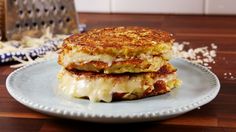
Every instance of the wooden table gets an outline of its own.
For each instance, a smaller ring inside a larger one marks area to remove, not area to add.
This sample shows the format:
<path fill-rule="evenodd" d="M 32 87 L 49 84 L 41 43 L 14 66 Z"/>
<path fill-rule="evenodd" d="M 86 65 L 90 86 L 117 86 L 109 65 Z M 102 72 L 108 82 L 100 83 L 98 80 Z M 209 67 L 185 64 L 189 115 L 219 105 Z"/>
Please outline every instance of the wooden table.
<path fill-rule="evenodd" d="M 221 89 L 219 94 L 213 101 L 208 104 L 181 116 L 171 119 L 163 121 L 132 124 L 99 124 L 76 121 L 56 118 L 38 113 L 22 105 L 13 99 L 8 93 L 5 84 L 6 77 L 14 70 L 9 68 L 9 64 L 0 65 L 0 131 L 43 131 L 47 130 L 62 131 L 71 131 L 75 130 L 88 131 L 113 131 L 111 130 L 126 131 L 130 130 L 137 131 L 157 131 L 162 130 L 175 131 L 179 130 L 180 131 L 236 131 L 236 80 L 227 78 L 223 73 L 230 73 L 236 78 L 236 17 L 232 16 L 185 16 L 163 15 L 132 15 L 116 14 L 118 15 L 110 14 L 80 14 L 80 21 L 87 24 L 88 29 L 99 27 L 126 25 L 146 26 L 163 29 L 174 34 L 177 42 L 186 41 L 191 42 L 191 47 L 210 46 L 211 43 L 215 43 L 218 47 L 216 61 L 214 65 L 212 63 L 212 70 L 219 77 L 221 84 Z"/>

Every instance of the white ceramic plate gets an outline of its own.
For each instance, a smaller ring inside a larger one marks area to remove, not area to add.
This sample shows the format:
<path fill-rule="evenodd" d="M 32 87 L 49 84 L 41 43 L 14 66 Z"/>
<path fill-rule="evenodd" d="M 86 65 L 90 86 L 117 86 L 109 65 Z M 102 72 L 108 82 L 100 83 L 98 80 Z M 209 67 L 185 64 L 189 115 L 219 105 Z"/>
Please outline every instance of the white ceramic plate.
<path fill-rule="evenodd" d="M 220 85 L 218 78 L 206 68 L 181 59 L 176 59 L 170 62 L 178 68 L 178 75 L 183 82 L 183 85 L 179 88 L 175 89 L 169 93 L 163 95 L 130 101 L 124 101 L 108 103 L 93 103 L 85 99 L 81 99 L 65 98 L 56 92 L 57 82 L 56 75 L 60 68 L 56 61 L 57 60 L 43 62 L 24 67 L 15 71 L 8 76 L 6 83 L 6 85 L 9 92 L 15 99 L 24 105 L 37 111 L 47 114 L 55 116 L 79 120 L 98 122 L 135 122 L 157 120 L 161 120 L 177 116 L 199 107 L 209 102 L 215 98 L 219 91 Z"/>

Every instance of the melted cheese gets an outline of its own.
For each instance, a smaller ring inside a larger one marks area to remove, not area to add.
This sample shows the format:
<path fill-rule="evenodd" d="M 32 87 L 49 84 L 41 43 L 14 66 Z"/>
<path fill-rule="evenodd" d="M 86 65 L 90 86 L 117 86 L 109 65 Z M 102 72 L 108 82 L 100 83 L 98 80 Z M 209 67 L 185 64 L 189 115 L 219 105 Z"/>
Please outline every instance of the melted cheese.
<path fill-rule="evenodd" d="M 59 76 L 61 76 L 59 85 L 59 89 L 64 93 L 67 95 L 75 97 L 88 97 L 91 101 L 96 102 L 102 100 L 106 102 L 111 102 L 112 100 L 112 93 L 116 92 L 119 93 L 133 93 L 133 92 L 137 93 L 141 93 L 146 89 L 141 89 L 141 79 L 134 79 L 127 82 L 121 81 L 121 83 L 114 83 L 114 80 L 111 78 L 105 78 L 107 79 L 101 78 L 91 79 L 87 79 L 83 77 L 79 78 L 79 79 L 73 75 L 71 75 L 62 71 Z"/>
<path fill-rule="evenodd" d="M 67 66 L 71 64 L 72 63 L 87 63 L 93 61 L 100 61 L 108 64 L 108 66 L 111 66 L 112 64 L 112 62 L 124 61 L 129 60 L 134 58 L 135 57 L 125 58 L 119 58 L 111 56 L 106 54 L 92 55 L 86 53 L 80 52 L 78 52 L 74 50 L 64 55 L 64 59 L 63 60 L 64 66 Z M 162 57 L 154 57 L 152 55 L 148 54 L 140 54 L 137 58 L 142 60 L 146 60 L 150 63 L 151 63 L 155 60 L 156 62 L 157 58 L 159 58 L 161 60 L 166 59 L 164 60 L 169 60 L 171 57 L 171 52 L 173 51 L 171 51 L 162 55 Z"/>
<path fill-rule="evenodd" d="M 112 100 L 112 94 L 115 93 L 127 93 L 126 95 L 134 94 L 140 96 L 142 96 L 145 90 L 151 86 L 153 85 L 153 83 L 157 81 L 157 79 L 150 81 L 149 84 L 145 85 L 142 84 L 143 79 L 141 75 L 141 77 L 130 77 L 132 78 L 124 77 L 118 79 L 120 80 L 116 80 L 113 78 L 105 78 L 101 77 L 97 78 L 87 78 L 84 76 L 79 76 L 73 75 L 66 71 L 66 70 L 62 69 L 58 76 L 59 80 L 59 90 L 63 93 L 69 96 L 81 98 L 79 97 L 87 97 L 93 102 L 103 101 L 107 102 L 111 102 Z M 173 75 L 169 75 L 166 77 L 158 78 L 158 80 L 163 80 L 167 82 L 177 78 L 176 77 L 173 73 Z"/>
<path fill-rule="evenodd" d="M 101 61 L 108 64 L 110 66 L 115 59 L 114 57 L 107 55 L 103 54 L 99 55 L 92 55 L 84 53 L 80 53 L 74 52 L 76 53 L 71 52 L 67 54 L 65 54 L 63 64 L 64 62 L 65 67 L 66 66 L 72 63 L 79 63 L 77 62 L 81 63 L 79 62 L 83 63 L 87 63 L 93 61 Z"/>

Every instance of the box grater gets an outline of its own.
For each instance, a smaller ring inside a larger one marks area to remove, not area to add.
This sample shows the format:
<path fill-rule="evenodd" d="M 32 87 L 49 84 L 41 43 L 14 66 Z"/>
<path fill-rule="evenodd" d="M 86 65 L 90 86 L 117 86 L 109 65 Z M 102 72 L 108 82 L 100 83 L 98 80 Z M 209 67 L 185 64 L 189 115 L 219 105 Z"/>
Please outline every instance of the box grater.
<path fill-rule="evenodd" d="M 0 27 L 2 40 L 18 40 L 22 38 L 22 36 L 26 35 L 34 37 L 38 37 L 42 35 L 44 30 L 49 26 L 52 33 L 63 34 L 69 34 L 78 32 L 78 20 L 74 5 L 74 0 L 0 0 Z"/>

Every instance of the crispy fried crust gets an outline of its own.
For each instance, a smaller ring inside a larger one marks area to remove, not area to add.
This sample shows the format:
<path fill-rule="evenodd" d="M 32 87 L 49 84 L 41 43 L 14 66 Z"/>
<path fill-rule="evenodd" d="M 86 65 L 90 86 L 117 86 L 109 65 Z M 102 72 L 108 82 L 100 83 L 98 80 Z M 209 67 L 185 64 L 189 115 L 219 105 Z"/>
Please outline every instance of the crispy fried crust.
<path fill-rule="evenodd" d="M 113 27 L 115 28 L 110 28 L 94 29 L 85 33 L 73 35 L 64 40 L 63 48 L 62 52 L 66 53 L 75 48 L 80 52 L 87 53 L 92 55 L 99 54 L 105 54 L 117 57 L 120 56 L 136 56 L 140 54 L 144 54 L 148 53 L 152 55 L 157 55 L 171 50 L 171 46 L 173 41 L 172 37 L 169 33 L 159 30 L 152 29 L 148 28 L 138 27 Z"/>

